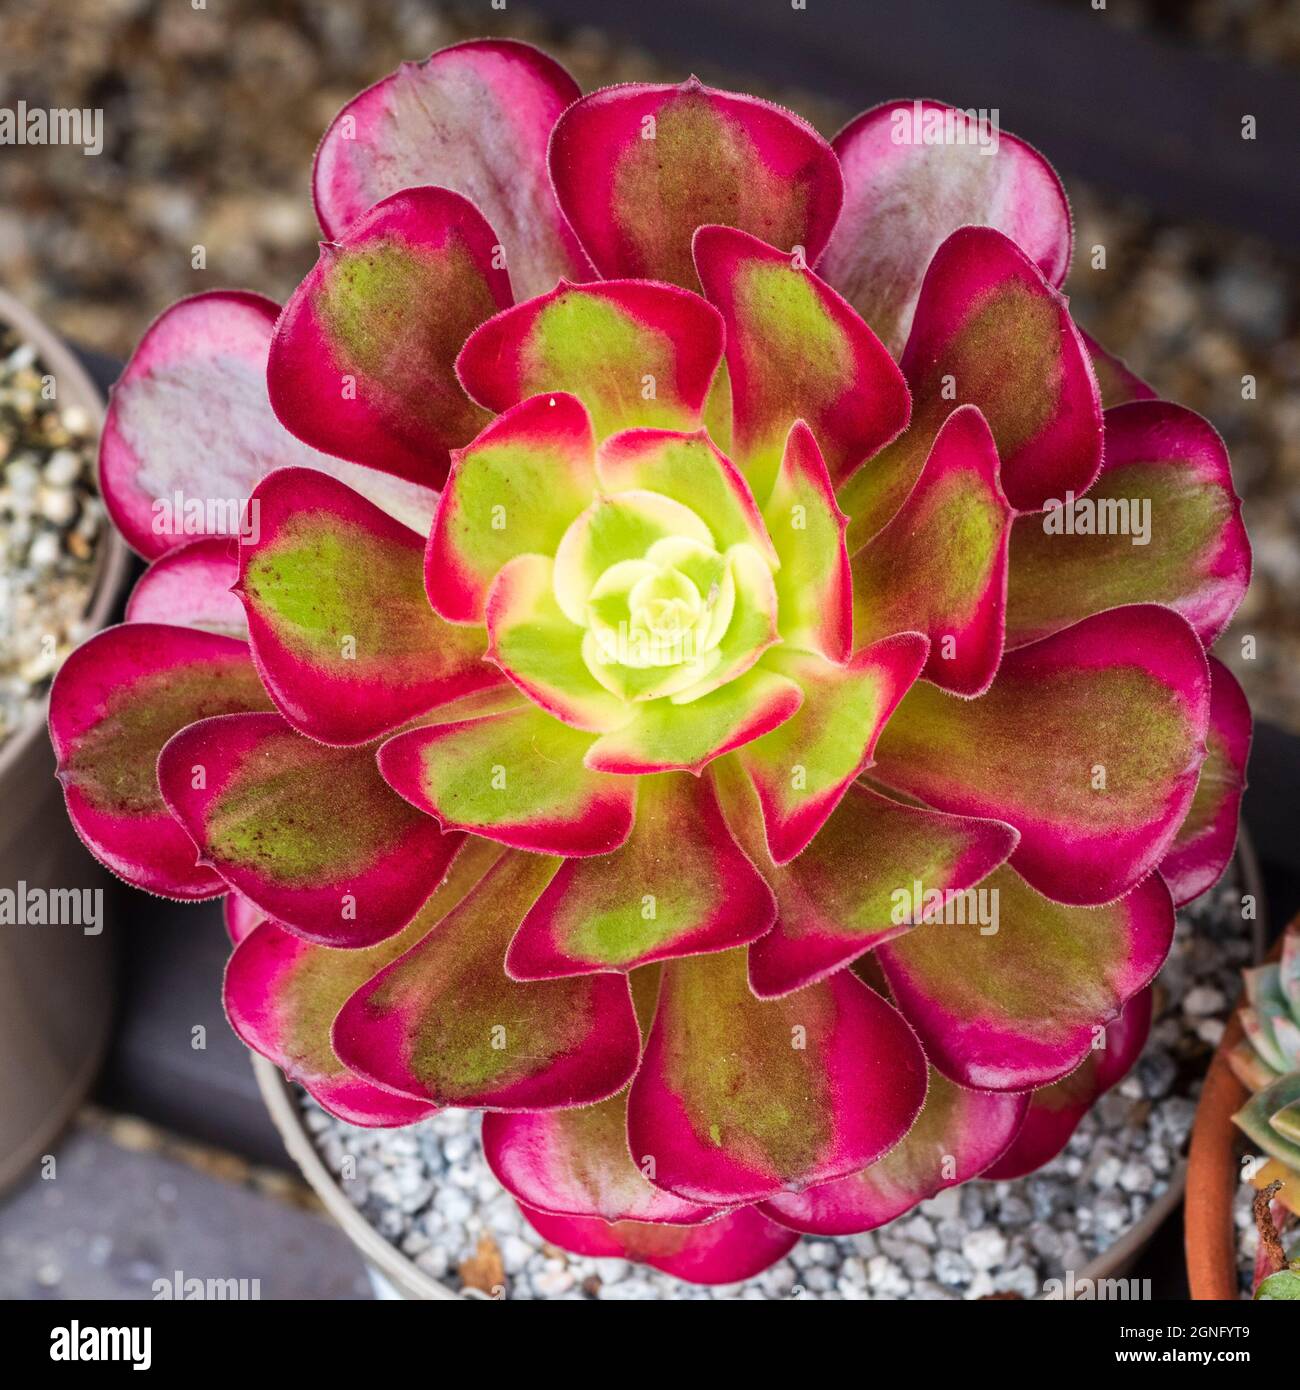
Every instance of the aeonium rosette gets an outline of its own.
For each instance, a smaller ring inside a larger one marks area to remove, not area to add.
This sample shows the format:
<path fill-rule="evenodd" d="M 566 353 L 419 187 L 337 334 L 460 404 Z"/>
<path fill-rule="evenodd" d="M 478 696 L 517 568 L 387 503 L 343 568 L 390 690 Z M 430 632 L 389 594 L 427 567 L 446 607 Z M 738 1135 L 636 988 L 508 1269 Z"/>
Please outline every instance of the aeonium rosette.
<path fill-rule="evenodd" d="M 1175 909 L 1213 883 L 1231 855 L 1250 721 L 1237 685 L 1207 652 L 1245 592 L 1250 560 L 1222 442 L 1198 416 L 1162 400 L 1075 329 L 1060 293 L 1072 237 L 1061 185 L 1035 150 L 1005 133 L 994 147 L 911 138 L 934 102 L 870 110 L 829 144 L 786 110 L 700 85 L 614 87 L 583 97 L 556 64 L 520 43 L 482 41 L 404 67 L 344 108 L 317 153 L 314 194 L 326 237 L 318 263 L 282 312 L 253 294 L 209 293 L 180 303 L 153 324 L 115 391 L 102 450 L 103 491 L 119 527 L 151 564 L 120 625 L 75 652 L 52 693 L 51 725 L 72 820 L 95 854 L 133 884 L 178 899 L 225 898 L 233 938 L 225 1001 L 235 1030 L 333 1112 L 361 1125 L 404 1125 L 445 1106 L 482 1107 L 488 1161 L 544 1236 L 581 1253 L 626 1255 L 704 1283 L 756 1273 L 806 1232 L 866 1231 L 954 1182 L 1024 1173 L 1059 1151 L 1083 1112 L 1141 1050 Z M 1043 513 L 1070 496 L 1095 505 L 1150 501 L 1151 544 L 1096 528 L 1045 526 Z"/>

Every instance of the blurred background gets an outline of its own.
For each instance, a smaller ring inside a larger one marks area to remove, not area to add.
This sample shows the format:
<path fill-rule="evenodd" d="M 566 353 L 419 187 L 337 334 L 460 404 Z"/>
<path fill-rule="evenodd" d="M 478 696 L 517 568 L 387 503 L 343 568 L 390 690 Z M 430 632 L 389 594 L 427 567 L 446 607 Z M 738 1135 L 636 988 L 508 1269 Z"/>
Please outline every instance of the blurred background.
<path fill-rule="evenodd" d="M 247 287 L 283 301 L 314 262 L 317 230 L 308 190 L 314 145 L 341 104 L 399 64 L 466 37 L 502 34 L 536 41 L 568 67 L 584 90 L 624 80 L 679 81 L 688 74 L 771 97 L 800 112 L 828 137 L 862 108 L 896 96 L 924 96 L 999 110 L 1002 127 L 1034 142 L 1058 167 L 1075 208 L 1077 253 L 1067 287 L 1078 322 L 1163 395 L 1204 413 L 1227 439 L 1255 551 L 1255 582 L 1220 647 L 1262 719 L 1252 806 L 1278 915 L 1300 901 L 1294 785 L 1300 772 L 1300 208 L 1300 0 L 700 0 L 475 0 L 0 0 L 0 106 L 103 108 L 104 153 L 87 159 L 77 147 L 0 148 L 0 286 L 50 323 L 107 382 L 156 314 L 179 296 L 217 287 Z M 54 1213 L 61 1195 L 31 1184 L 0 1210 L 0 1297 L 147 1294 L 184 1227 L 189 1267 L 218 1266 L 234 1240 L 251 1268 L 275 1270 L 274 1296 L 365 1297 L 369 1291 L 354 1249 L 305 1210 L 248 1076 L 245 1055 L 219 1018 L 219 978 L 225 947 L 215 912 L 178 919 L 132 895 L 117 1026 L 93 1109 L 82 1113 L 67 1159 L 85 1173 L 77 1212 Z M 48 673 L 31 654 L 4 650 L 0 623 L 0 675 L 38 687 Z M 196 1055 L 185 1042 L 196 1018 L 211 1021 L 208 1051 Z M 64 538 L 99 524 L 59 521 Z"/>

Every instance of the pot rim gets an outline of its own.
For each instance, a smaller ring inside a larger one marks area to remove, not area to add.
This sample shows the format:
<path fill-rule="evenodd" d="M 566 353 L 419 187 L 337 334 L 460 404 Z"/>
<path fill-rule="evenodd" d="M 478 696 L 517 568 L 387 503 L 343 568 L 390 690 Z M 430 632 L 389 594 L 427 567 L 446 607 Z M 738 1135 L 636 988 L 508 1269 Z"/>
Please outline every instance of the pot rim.
<path fill-rule="evenodd" d="M 105 397 L 67 345 L 35 312 L 0 288 L 0 320 L 17 330 L 24 340 L 36 348 L 39 360 L 54 373 L 68 399 L 88 411 L 96 435 L 102 434 L 107 405 Z M 85 616 L 92 635 L 104 629 L 128 577 L 131 551 L 107 515 L 96 553 L 95 572 Z M 48 736 L 48 692 L 26 721 L 0 744 L 0 780 L 9 774 L 35 741 Z"/>
<path fill-rule="evenodd" d="M 473 1289 L 459 1293 L 423 1272 L 411 1259 L 375 1230 L 350 1201 L 315 1149 L 289 1082 L 275 1064 L 250 1050 L 249 1054 L 258 1088 L 287 1150 L 326 1209 L 356 1245 L 367 1262 L 407 1297 L 419 1299 L 456 1300 L 485 1297 Z M 1184 1198 L 1193 1162 L 1192 1154 L 1176 1163 L 1167 1187 L 1120 1238 L 1077 1273 L 1076 1278 L 1097 1280 L 1121 1277 Z M 1255 896 L 1257 913 L 1252 936 L 1256 961 L 1263 955 L 1262 944 L 1266 937 L 1266 907 L 1258 862 L 1245 825 L 1240 828 L 1234 856 L 1244 889 Z"/>
<path fill-rule="evenodd" d="M 1197 1106 L 1188 1158 L 1188 1199 L 1184 1211 L 1184 1247 L 1191 1298 L 1195 1301 L 1237 1301 L 1241 1298 L 1237 1265 L 1237 1235 L 1233 1209 L 1234 1196 L 1241 1179 L 1238 1151 L 1240 1134 L 1231 1118 L 1248 1099 L 1248 1092 L 1229 1066 L 1226 1056 L 1244 1034 L 1235 1008 L 1210 1066 Z M 1259 907 L 1256 964 L 1280 951 L 1280 939 L 1269 953 L 1262 948 L 1267 936 L 1264 925 L 1265 909 L 1259 870 L 1252 847 L 1242 866 L 1247 890 L 1255 892 Z"/>

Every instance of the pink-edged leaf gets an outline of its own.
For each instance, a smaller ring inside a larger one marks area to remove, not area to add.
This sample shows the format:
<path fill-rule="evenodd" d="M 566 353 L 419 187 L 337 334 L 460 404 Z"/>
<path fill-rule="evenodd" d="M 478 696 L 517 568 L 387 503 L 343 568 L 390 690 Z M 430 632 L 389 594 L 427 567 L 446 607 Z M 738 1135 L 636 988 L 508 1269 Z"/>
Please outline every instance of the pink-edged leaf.
<path fill-rule="evenodd" d="M 860 644 L 903 629 L 926 633 L 931 645 L 922 675 L 941 688 L 963 696 L 982 695 L 994 678 L 1003 653 L 1007 597 L 1007 559 L 1013 512 L 1000 487 L 997 451 L 987 425 L 976 406 L 962 406 L 949 417 L 937 435 L 919 480 L 895 516 L 852 560 L 854 637 Z"/>
<path fill-rule="evenodd" d="M 694 238 L 695 259 L 706 297 L 720 309 L 727 331 L 726 359 L 733 401 L 733 451 L 760 503 L 766 505 L 791 425 L 800 418 L 810 426 L 822 450 L 833 483 L 838 484 L 903 430 L 911 413 L 908 387 L 894 360 L 854 310 L 802 262 L 747 233 L 724 226 L 703 226 Z"/>
<path fill-rule="evenodd" d="M 384 778 L 402 797 L 449 828 L 464 829 L 520 849 L 573 856 L 610 853 L 628 838 L 635 815 L 636 785 L 630 780 L 589 770 L 582 760 L 593 739 L 529 704 L 519 708 L 477 718 L 420 728 L 396 735 L 381 746 L 378 762 Z"/>
<path fill-rule="evenodd" d="M 1008 857 L 1018 840 L 1015 830 L 999 822 L 954 816 L 896 803 L 859 784 L 852 785 L 822 828 L 804 851 L 783 867 L 774 866 L 766 856 L 761 812 L 757 797 L 734 757 L 715 763 L 711 769 L 729 823 L 742 846 L 760 866 L 777 900 L 777 920 L 773 929 L 750 945 L 749 984 L 759 998 L 777 998 L 824 978 L 876 946 L 911 929 L 910 905 L 917 885 L 958 893 L 977 884 Z"/>
<path fill-rule="evenodd" d="M 259 485 L 253 497 L 260 513 L 260 534 L 240 545 L 238 590 L 246 610 L 254 659 L 282 715 L 300 731 L 330 744 L 359 744 L 391 730 L 430 708 L 500 682 L 500 676 L 485 659 L 486 639 L 482 629 L 450 625 L 431 611 L 424 588 L 422 539 L 338 481 L 305 469 L 278 470 Z"/>
<path fill-rule="evenodd" d="M 612 280 L 582 286 L 563 282 L 548 293 L 495 315 L 471 334 L 457 360 L 457 372 L 469 395 L 486 407 L 500 413 L 536 392 L 572 391 L 590 411 L 598 437 L 639 426 L 684 430 L 698 428 L 723 348 L 723 327 L 717 311 L 696 295 L 673 285 L 640 280 Z"/>
<path fill-rule="evenodd" d="M 1097 1099 L 1125 1076 L 1140 1055 L 1149 1034 L 1153 1006 L 1150 987 L 1133 996 L 1116 1020 L 1094 1036 L 1094 1044 L 1079 1067 L 1058 1081 L 1022 1097 L 1029 1102 L 1024 1121 L 1010 1147 L 981 1174 L 986 1179 L 1000 1181 L 1016 1179 L 1034 1171 L 1061 1152 L 1071 1135 Z"/>
<path fill-rule="evenodd" d="M 795 682 L 773 671 L 756 668 L 689 704 L 674 704 L 666 698 L 642 703 L 634 719 L 623 728 L 600 735 L 585 755 L 586 766 L 596 771 L 625 774 L 650 773 L 679 770 L 698 774 L 713 759 L 771 731 L 793 715 L 802 704 L 803 692 Z"/>
<path fill-rule="evenodd" d="M 1089 355 L 1098 384 L 1103 406 L 1107 408 L 1132 401 L 1154 399 L 1158 395 L 1150 386 L 1130 370 L 1123 360 L 1109 353 L 1090 335 L 1081 329 L 1080 333 Z"/>
<path fill-rule="evenodd" d="M 205 718 L 174 735 L 158 758 L 158 780 L 168 807 L 198 847 L 201 861 L 273 919 L 312 942 L 343 947 L 367 947 L 394 934 L 409 921 L 442 877 L 460 838 L 443 835 L 436 823 L 405 803 L 380 777 L 373 747 L 335 748 L 304 738 L 274 712 Z"/>
<path fill-rule="evenodd" d="M 235 950 L 226 972 L 225 1007 L 232 1028 L 247 1045 L 281 1067 L 290 1080 L 300 1083 L 323 1108 L 349 1124 L 364 1127 L 396 1127 L 413 1123 L 435 1112 L 430 1104 L 380 1088 L 354 1075 L 339 1063 L 328 1041 L 333 1012 L 319 1018 L 314 1011 L 322 1002 L 337 1009 L 367 977 L 365 961 L 356 958 L 373 956 L 376 950 L 346 951 L 315 945 L 265 919 Z M 351 986 L 335 1003 L 330 987 L 346 984 Z M 339 964 L 323 962 L 325 956 L 341 959 Z"/>
<path fill-rule="evenodd" d="M 333 1021 L 344 1004 L 360 988 L 422 938 L 475 887 L 503 851 L 485 842 L 470 839 L 461 845 L 443 880 L 404 929 L 375 946 L 347 951 L 309 942 L 265 920 L 237 947 L 227 967 L 224 984 L 225 1009 L 234 1030 L 247 1045 L 279 1066 L 290 1079 L 304 1086 L 323 1107 L 349 1123 L 361 1126 L 406 1125 L 433 1112 L 430 1103 L 380 1088 L 350 1072 L 335 1055 L 330 1036 Z"/>
<path fill-rule="evenodd" d="M 734 464 L 715 446 L 704 429 L 689 433 L 644 428 L 625 431 L 605 440 L 598 451 L 597 470 L 602 489 L 611 494 L 628 491 L 650 491 L 685 505 L 706 521 L 717 549 L 723 551 L 735 544 L 749 544 L 774 563 L 778 558 L 746 481 Z"/>
<path fill-rule="evenodd" d="M 241 894 L 232 890 L 226 894 L 223 903 L 223 917 L 232 945 L 238 946 L 257 927 L 267 920 L 264 912 Z"/>
<path fill-rule="evenodd" d="M 375 203 L 403 188 L 433 184 L 452 190 L 473 202 L 497 231 L 516 291 L 525 298 L 544 292 L 562 275 L 586 276 L 589 267 L 555 200 L 546 165 L 547 144 L 557 117 L 580 93 L 574 81 L 558 63 L 532 46 L 509 39 L 483 39 L 444 48 L 422 63 L 406 63 L 348 103 L 333 120 L 318 149 L 312 179 L 317 213 L 326 237 L 338 238 Z"/>
<path fill-rule="evenodd" d="M 1137 401 L 1105 411 L 1105 462 L 1096 482 L 1082 497 L 1062 496 L 1042 515 L 1018 517 L 1012 531 L 1007 617 L 1009 645 L 1021 645 L 1103 609 L 1131 602 L 1161 602 L 1177 610 L 1191 623 L 1207 648 L 1221 634 L 1243 598 L 1250 580 L 1251 553 L 1224 443 L 1209 422 L 1183 407 L 1159 401 Z"/>
<path fill-rule="evenodd" d="M 395 193 L 376 204 L 334 241 L 323 242 L 317 263 L 286 304 L 271 345 L 267 380 L 272 407 L 288 431 L 313 447 L 433 487 L 442 486 L 451 449 L 465 444 L 487 423 L 487 412 L 469 400 L 454 373 L 454 363 L 470 331 L 512 302 L 509 277 L 495 262 L 496 234 L 471 202 L 445 188 L 419 187 Z"/>
<path fill-rule="evenodd" d="M 557 123 L 551 139 L 550 166 L 560 204 L 603 279 L 624 276 L 664 280 L 695 291 L 699 286 L 691 256 L 691 238 L 697 227 L 710 223 L 739 228 L 789 252 L 802 246 L 805 261 L 813 264 L 828 240 L 842 201 L 842 179 L 832 148 L 806 122 L 785 109 L 749 96 L 711 89 L 692 78 L 679 86 L 627 84 L 603 88 L 574 103 Z"/>
<path fill-rule="evenodd" d="M 797 1234 L 768 1219 L 755 1207 L 745 1207 L 703 1224 L 685 1226 L 632 1222 L 607 1223 L 598 1219 L 556 1216 L 521 1205 L 524 1216 L 545 1240 L 579 1255 L 634 1260 L 688 1282 L 705 1285 L 728 1284 L 751 1278 L 790 1252 L 798 1240 Z"/>
<path fill-rule="evenodd" d="M 268 353 L 280 307 L 260 295 L 218 290 L 184 299 L 167 309 L 148 329 L 112 392 L 99 455 L 100 489 L 111 517 L 132 547 L 148 559 L 204 536 L 247 534 L 255 523 L 247 503 L 258 481 L 278 466 L 313 467 L 342 479 L 392 515 L 426 533 L 437 498 L 430 488 L 317 452 L 288 434 L 272 412 L 266 385 Z"/>
<path fill-rule="evenodd" d="M 636 820 L 629 839 L 617 851 L 600 857 L 567 860 L 524 919 L 506 958 L 507 971 L 516 978 L 545 978 L 603 970 L 628 970 L 651 961 L 744 945 L 770 929 L 775 913 L 772 895 L 758 871 L 734 841 L 721 814 L 710 782 L 682 772 L 637 778 Z"/>
<path fill-rule="evenodd" d="M 242 638 L 247 636 L 246 616 L 238 597 L 231 592 L 238 575 L 238 548 L 234 538 L 216 537 L 195 540 L 162 554 L 136 583 L 125 606 L 126 623 L 151 622 L 190 627 Z"/>
<path fill-rule="evenodd" d="M 800 854 L 830 815 L 852 781 L 871 764 L 877 738 L 907 689 L 913 684 L 926 658 L 926 641 L 919 633 L 905 632 L 881 640 L 856 652 L 846 664 L 836 665 L 815 654 L 778 650 L 765 657 L 764 666 L 794 681 L 804 693 L 798 712 L 775 729 L 738 750 L 737 757 L 756 787 L 763 810 L 767 848 L 775 864 L 785 864 Z"/>
<path fill-rule="evenodd" d="M 224 892 L 224 882 L 209 866 L 197 866 L 194 843 L 171 815 L 160 792 L 154 769 L 161 749 L 178 730 L 207 716 L 271 708 L 244 642 L 228 636 L 140 621 L 104 630 L 71 653 L 56 676 L 50 695 L 49 727 L 69 815 L 75 829 L 96 858 L 127 881 L 156 894 L 183 899 L 204 899 Z"/>
<path fill-rule="evenodd" d="M 1100 908 L 1073 908 L 1044 899 L 1010 868 L 998 869 L 983 885 L 989 926 L 958 923 L 955 908 L 933 902 L 933 918 L 879 947 L 874 956 L 882 966 L 895 1002 L 919 1035 L 932 1064 L 957 1083 L 980 1089 L 1020 1092 L 1056 1082 L 1086 1058 L 1102 1028 L 1153 979 L 1168 953 L 1174 926 L 1173 901 L 1158 874 L 1150 874 L 1122 899 Z"/>
<path fill-rule="evenodd" d="M 981 699 L 965 701 L 921 681 L 908 692 L 877 744 L 875 777 L 942 810 L 1006 820 L 1022 834 L 1011 863 L 1035 888 L 1060 902 L 1087 905 L 1109 902 L 1125 893 L 1161 861 L 1192 803 L 1209 718 L 1209 674 L 1203 649 L 1186 621 L 1169 609 L 1152 604 L 1108 610 L 1005 656 L 996 679 Z"/>
<path fill-rule="evenodd" d="M 509 680 L 556 719 L 580 729 L 596 732 L 620 728 L 632 719 L 632 709 L 596 679 L 583 653 L 584 630 L 564 614 L 556 600 L 556 562 L 540 554 L 525 554 L 512 559 L 497 575 L 487 597 L 488 657 Z"/>
<path fill-rule="evenodd" d="M 493 1112 L 484 1116 L 482 1138 L 485 1157 L 494 1175 L 517 1200 L 531 1208 L 554 1215 L 619 1222 L 691 1224 L 704 1221 L 719 1214 L 713 1205 L 689 1202 L 652 1185 L 631 1158 L 626 1133 L 627 1090 L 594 1106 L 538 1112 Z"/>
<path fill-rule="evenodd" d="M 779 626 L 783 641 L 790 647 L 815 652 L 833 662 L 848 661 L 853 643 L 851 578 L 844 534 L 848 519 L 837 506 L 826 465 L 811 429 L 801 419 L 791 427 L 773 487 L 763 508 L 763 518 L 781 564 L 776 576 Z"/>
<path fill-rule="evenodd" d="M 1063 187 L 1051 166 L 1035 149 L 1013 135 L 970 120 L 963 112 L 936 101 L 892 101 L 863 112 L 832 140 L 844 174 L 845 198 L 841 215 L 817 270 L 846 297 L 895 354 L 905 345 L 926 266 L 945 238 L 965 225 L 992 225 L 1018 244 L 1052 285 L 1063 283 L 1073 246 L 1070 210 Z"/>
<path fill-rule="evenodd" d="M 1044 280 L 1037 266 L 1010 239 L 990 227 L 965 227 L 952 234 L 940 247 L 927 270 L 901 366 L 914 398 L 913 420 L 906 434 L 855 474 L 840 491 L 839 504 L 850 517 L 849 546 L 851 555 L 893 516 L 918 478 L 937 431 L 957 404 L 978 405 L 993 434 L 1001 462 L 1001 487 L 1018 510 L 1035 511 L 1070 490 L 1081 494 L 1096 477 L 1102 458 L 1101 402 L 1085 346 L 1068 313 L 1065 299 Z"/>
<path fill-rule="evenodd" d="M 421 941 L 354 994 L 337 1017 L 333 1032 L 333 1048 L 345 1065 L 374 1082 L 443 1105 L 513 1110 L 539 1110 L 591 1104 L 611 1097 L 625 1086 L 637 1064 L 641 1037 L 627 981 L 622 976 L 599 974 L 535 982 L 514 982 L 502 969 L 506 947 L 520 920 L 558 868 L 556 859 L 507 851 L 471 894 Z"/>
<path fill-rule="evenodd" d="M 792 1230 L 815 1235 L 848 1235 L 871 1230 L 893 1220 L 939 1192 L 981 1175 L 1012 1141 L 1023 1122 L 1030 1101 L 1027 1096 L 970 1090 L 958 1086 L 931 1068 L 924 1108 L 906 1137 L 886 1155 L 858 1173 L 796 1193 L 783 1193 L 762 1203 L 760 1209 Z"/>
<path fill-rule="evenodd" d="M 923 1053 L 899 1012 L 847 970 L 777 1001 L 759 1001 L 749 989 L 744 949 L 677 959 L 664 964 L 658 1008 L 628 1103 L 628 1131 L 632 1158 L 662 1187 L 688 1199 L 722 1204 L 760 1199 L 855 1172 L 893 1146 L 908 1131 L 924 1100 L 926 1067 Z"/>
<path fill-rule="evenodd" d="M 1252 738 L 1251 712 L 1243 690 L 1227 667 L 1210 655 L 1210 696 L 1209 725 L 1206 737 L 1207 754 L 1189 810 L 1159 868 L 1179 906 L 1191 901 L 1219 881 L 1230 860 L 1236 844 L 1240 804 L 1246 785 L 1246 769 Z"/>
<path fill-rule="evenodd" d="M 569 524 L 589 504 L 596 482 L 592 425 L 586 409 L 575 395 L 558 393 L 530 397 L 493 421 L 468 447 L 455 453 L 449 478 L 441 497 L 425 559 L 425 582 L 429 599 L 438 614 L 453 622 L 483 623 L 487 592 L 495 576 L 509 560 L 529 552 L 552 556 Z"/>

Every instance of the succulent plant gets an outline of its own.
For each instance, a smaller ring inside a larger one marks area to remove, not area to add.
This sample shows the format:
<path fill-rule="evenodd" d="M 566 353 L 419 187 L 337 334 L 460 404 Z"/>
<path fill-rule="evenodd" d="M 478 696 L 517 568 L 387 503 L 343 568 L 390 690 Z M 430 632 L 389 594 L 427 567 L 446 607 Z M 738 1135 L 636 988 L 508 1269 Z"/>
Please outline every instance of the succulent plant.
<path fill-rule="evenodd" d="M 1280 1184 L 1275 1200 L 1300 1216 L 1300 925 L 1293 923 L 1283 935 L 1280 959 L 1244 972 L 1247 998 L 1237 1013 L 1245 1036 L 1225 1054 L 1234 1073 L 1253 1094 L 1245 1106 L 1233 1118 L 1255 1147 L 1271 1161 L 1259 1168 L 1254 1181 L 1261 1188 L 1275 1181 Z"/>
<path fill-rule="evenodd" d="M 482 1107 L 488 1161 L 545 1237 L 578 1252 L 631 1256 L 693 1281 L 731 1281 L 761 1270 L 804 1233 L 865 1231 L 966 1178 L 1024 1172 L 1048 1159 L 1141 1049 L 1176 907 L 1215 882 L 1232 853 L 1250 719 L 1234 678 L 1208 653 L 1246 588 L 1250 558 L 1222 442 L 1203 420 L 1155 394 L 1074 327 L 1059 289 L 1072 252 L 1069 207 L 1053 170 L 1021 140 L 928 142 L 929 122 L 961 132 L 966 118 L 934 102 L 876 107 L 829 142 L 783 108 L 700 85 L 611 87 L 587 96 L 546 56 L 517 42 L 472 42 L 404 67 L 348 104 L 324 136 L 314 169 L 322 255 L 283 310 L 255 295 L 217 292 L 180 302 L 151 326 L 114 392 L 100 460 L 105 500 L 122 532 L 151 563 L 122 624 L 73 653 L 52 692 L 51 727 L 71 817 L 92 851 L 132 884 L 177 899 L 228 897 L 227 1011 L 237 1033 L 335 1113 L 359 1125 L 402 1126 L 445 1106 Z M 1106 527 L 1049 524 L 1077 500 L 1114 514 L 1144 498 L 1155 514 L 1149 546 Z"/>

